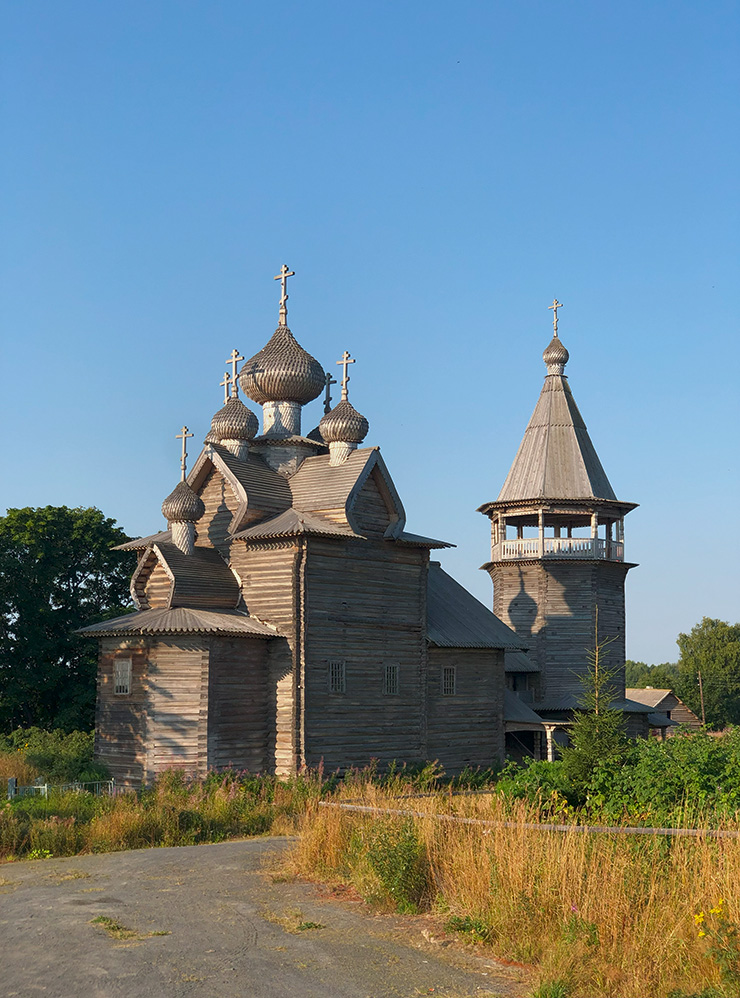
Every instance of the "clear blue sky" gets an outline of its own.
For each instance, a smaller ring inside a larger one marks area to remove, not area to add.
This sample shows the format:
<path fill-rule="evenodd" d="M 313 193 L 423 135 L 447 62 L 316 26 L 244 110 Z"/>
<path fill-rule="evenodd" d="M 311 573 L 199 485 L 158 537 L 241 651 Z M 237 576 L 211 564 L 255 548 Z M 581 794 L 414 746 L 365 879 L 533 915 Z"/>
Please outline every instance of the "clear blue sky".
<path fill-rule="evenodd" d="M 0 16 L 2 249 L 2 332 L 3 506 L 96 505 L 134 535 L 161 528 L 160 502 L 178 480 L 178 428 L 185 422 L 202 438 L 220 401 L 224 361 L 234 345 L 248 357 L 267 341 L 276 324 L 278 287 L 272 278 L 284 261 L 297 272 L 291 287 L 290 324 L 299 341 L 328 368 L 347 348 L 355 357 L 350 398 L 371 422 L 368 444 L 379 444 L 406 505 L 409 527 L 458 544 L 442 565 L 490 606 L 488 523 L 475 508 L 498 494 L 541 387 L 553 296 L 564 302 L 559 331 L 572 357 L 566 373 L 617 496 L 641 504 L 626 522 L 627 557 L 641 564 L 628 578 L 628 655 L 652 663 L 676 658 L 675 637 L 707 615 L 736 621 L 739 615 L 737 330 L 740 5 L 728 2 L 548 0 L 543 2 L 278 3 L 37 0 L 5 4 Z M 316 425 L 321 407 L 315 402 L 304 414 L 304 429 Z"/>

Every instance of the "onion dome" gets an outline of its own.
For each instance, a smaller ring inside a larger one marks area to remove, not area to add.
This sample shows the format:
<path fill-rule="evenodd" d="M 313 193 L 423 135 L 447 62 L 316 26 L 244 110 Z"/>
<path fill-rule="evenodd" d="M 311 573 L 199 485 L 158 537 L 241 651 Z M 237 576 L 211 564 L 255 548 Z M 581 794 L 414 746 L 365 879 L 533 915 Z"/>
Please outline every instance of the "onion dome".
<path fill-rule="evenodd" d="M 543 353 L 543 361 L 547 365 L 548 373 L 558 373 L 562 374 L 563 370 L 569 359 L 569 353 L 556 334 L 553 337 L 550 343 Z"/>
<path fill-rule="evenodd" d="M 358 444 L 363 441 L 369 430 L 368 420 L 362 415 L 346 400 L 342 400 L 327 414 L 322 418 L 319 424 L 319 431 L 324 440 L 328 443 L 340 441 L 349 443 Z"/>
<path fill-rule="evenodd" d="M 196 522 L 205 514 L 205 505 L 201 499 L 185 481 L 181 481 L 172 492 L 164 501 L 162 505 L 162 513 L 168 522 Z"/>
<path fill-rule="evenodd" d="M 325 387 L 325 374 L 320 364 L 297 343 L 288 326 L 281 324 L 265 347 L 244 364 L 239 375 L 239 383 L 245 395 L 259 404 L 270 402 L 294 402 L 303 406 L 317 397 Z"/>
<path fill-rule="evenodd" d="M 228 399 L 226 403 L 212 418 L 210 436 L 217 442 L 228 439 L 235 440 L 250 440 L 256 435 L 259 426 L 257 416 L 242 403 L 240 399 L 233 396 Z"/>

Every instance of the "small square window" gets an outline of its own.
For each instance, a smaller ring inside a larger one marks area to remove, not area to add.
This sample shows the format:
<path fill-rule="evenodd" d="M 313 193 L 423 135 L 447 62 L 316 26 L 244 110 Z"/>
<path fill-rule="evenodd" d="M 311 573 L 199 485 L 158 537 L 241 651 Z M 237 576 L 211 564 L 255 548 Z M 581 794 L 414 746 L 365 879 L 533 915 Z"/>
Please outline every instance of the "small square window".
<path fill-rule="evenodd" d="M 128 659 L 116 659 L 114 665 L 114 694 L 119 695 L 129 695 L 131 691 L 132 667 L 132 661 L 129 657 Z"/>
<path fill-rule="evenodd" d="M 341 694 L 345 693 L 345 662 L 342 660 L 335 660 L 328 663 L 328 688 L 330 693 Z"/>
<path fill-rule="evenodd" d="M 399 694 L 399 666 L 396 664 L 386 664 L 384 668 L 384 693 L 390 695 L 395 695 Z"/>
<path fill-rule="evenodd" d="M 456 666 L 444 666 L 442 670 L 442 696 L 453 696 L 456 692 Z"/>

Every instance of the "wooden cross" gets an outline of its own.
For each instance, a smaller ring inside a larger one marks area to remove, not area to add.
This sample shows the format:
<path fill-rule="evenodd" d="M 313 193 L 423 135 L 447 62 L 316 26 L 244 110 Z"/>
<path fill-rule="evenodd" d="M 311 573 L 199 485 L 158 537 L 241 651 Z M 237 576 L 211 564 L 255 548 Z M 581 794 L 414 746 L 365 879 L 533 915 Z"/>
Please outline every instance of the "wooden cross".
<path fill-rule="evenodd" d="M 227 359 L 226 364 L 231 364 L 232 368 L 231 381 L 231 395 L 234 397 L 238 397 L 237 367 L 237 363 L 245 359 L 241 356 L 236 349 L 232 349 L 230 358 Z"/>
<path fill-rule="evenodd" d="M 330 372 L 326 372 L 325 379 L 325 389 L 324 410 L 324 414 L 328 414 L 331 409 L 331 396 L 330 391 L 331 385 L 336 384 L 336 379 L 333 379 Z"/>
<path fill-rule="evenodd" d="M 224 404 L 228 403 L 229 393 L 229 386 L 231 382 L 230 376 L 227 370 L 224 376 L 224 380 L 220 384 L 221 387 L 224 387 Z"/>
<path fill-rule="evenodd" d="M 556 298 L 555 298 L 552 305 L 547 308 L 554 310 L 554 318 L 553 322 L 554 326 L 554 335 L 557 336 L 558 334 L 558 317 L 557 312 L 559 308 L 563 307 L 563 304 L 558 302 Z"/>
<path fill-rule="evenodd" d="M 187 454 L 186 443 L 187 439 L 193 437 L 193 433 L 189 432 L 187 426 L 183 425 L 181 433 L 176 435 L 176 439 L 182 439 L 181 473 L 181 480 L 185 482 L 186 476 L 186 468 Z"/>
<path fill-rule="evenodd" d="M 288 298 L 287 287 L 287 278 L 295 276 L 295 272 L 290 271 L 287 265 L 283 264 L 280 273 L 273 278 L 281 281 L 280 317 L 280 325 L 287 325 L 287 302 Z"/>
<path fill-rule="evenodd" d="M 356 362 L 355 360 L 350 358 L 350 353 L 344 350 L 342 360 L 335 362 L 339 365 L 343 366 L 343 377 L 341 381 L 342 390 L 341 401 L 348 401 L 348 391 L 347 386 L 350 378 L 347 372 L 348 365 Z"/>

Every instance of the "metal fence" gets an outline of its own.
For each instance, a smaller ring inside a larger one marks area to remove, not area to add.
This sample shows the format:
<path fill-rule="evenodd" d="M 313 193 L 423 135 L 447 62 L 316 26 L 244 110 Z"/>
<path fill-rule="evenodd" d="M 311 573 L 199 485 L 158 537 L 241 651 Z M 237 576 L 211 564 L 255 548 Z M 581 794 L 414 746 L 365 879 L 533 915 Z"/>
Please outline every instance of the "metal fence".
<path fill-rule="evenodd" d="M 19 786 L 16 778 L 8 779 L 7 799 L 12 800 L 18 797 L 31 796 L 39 796 L 47 799 L 50 793 L 54 794 L 70 792 L 87 793 L 98 796 L 103 795 L 114 795 L 116 791 L 115 780 L 87 782 L 75 782 L 58 785 L 40 784 Z"/>

